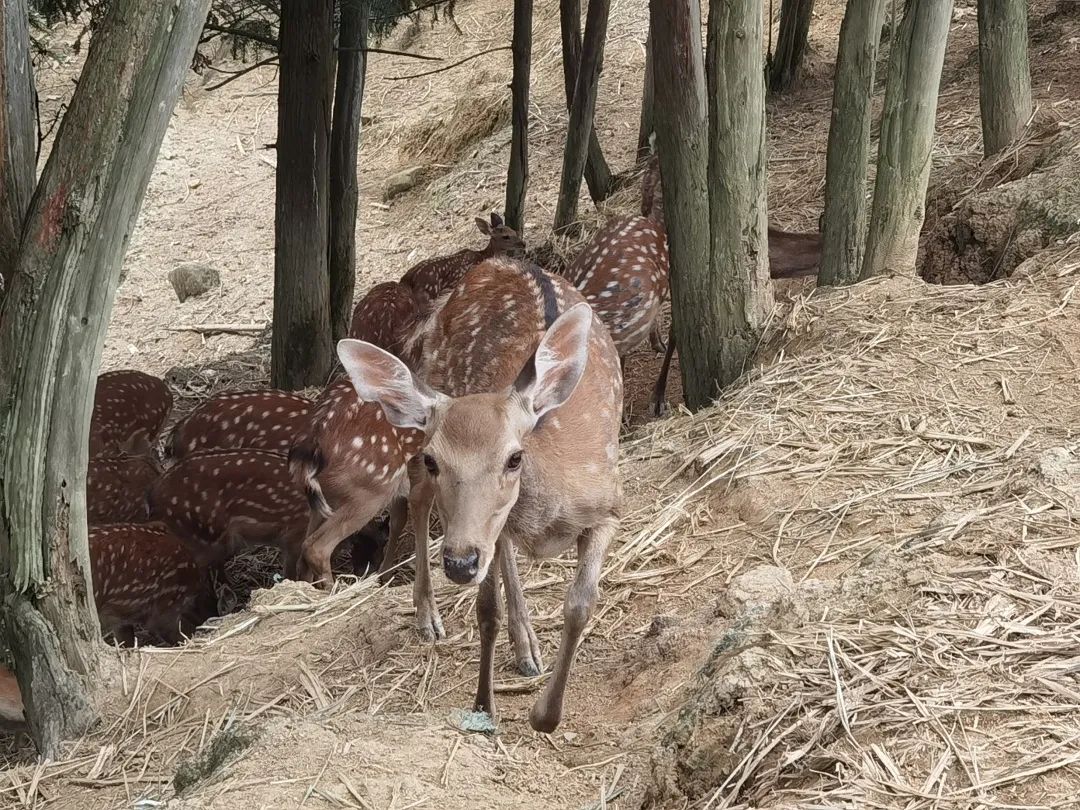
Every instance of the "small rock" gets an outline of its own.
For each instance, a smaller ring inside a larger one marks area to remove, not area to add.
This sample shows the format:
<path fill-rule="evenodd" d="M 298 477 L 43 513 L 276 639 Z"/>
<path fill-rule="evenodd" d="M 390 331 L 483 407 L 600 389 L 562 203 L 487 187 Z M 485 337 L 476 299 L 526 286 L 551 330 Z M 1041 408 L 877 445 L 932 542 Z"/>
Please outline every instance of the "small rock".
<path fill-rule="evenodd" d="M 168 277 L 180 302 L 184 302 L 189 298 L 198 297 L 219 286 L 221 282 L 219 272 L 209 265 L 198 263 L 187 263 L 176 266 L 170 273 Z"/>
<path fill-rule="evenodd" d="M 414 167 L 395 174 L 388 178 L 384 190 L 384 200 L 389 201 L 400 195 L 409 191 L 415 187 L 419 181 L 422 167 Z"/>

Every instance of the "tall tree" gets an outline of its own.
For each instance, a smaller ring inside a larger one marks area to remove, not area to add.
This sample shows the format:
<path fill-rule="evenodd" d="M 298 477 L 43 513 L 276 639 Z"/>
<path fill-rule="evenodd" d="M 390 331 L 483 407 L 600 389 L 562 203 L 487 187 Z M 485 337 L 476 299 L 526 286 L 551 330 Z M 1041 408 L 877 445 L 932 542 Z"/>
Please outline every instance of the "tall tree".
<path fill-rule="evenodd" d="M 23 219 L 30 202 L 35 180 L 36 122 L 33 79 L 30 59 L 27 0 L 0 0 L 0 148 L 0 295 L 16 260 Z"/>
<path fill-rule="evenodd" d="M 783 0 L 782 4 L 776 50 L 772 55 L 769 73 L 769 87 L 771 91 L 782 92 L 793 86 L 805 54 L 814 4 L 814 0 Z"/>
<path fill-rule="evenodd" d="M 13 655 L 30 731 L 44 756 L 57 756 L 61 740 L 84 732 L 95 717 L 87 696 L 89 679 L 97 667 L 99 644 L 88 562 L 85 492 L 88 435 L 97 370 L 122 261 L 156 157 L 206 17 L 209 1 L 111 0 L 91 40 L 87 60 L 24 220 L 22 241 L 0 317 L 0 423 L 3 427 L 0 476 L 0 586 L 5 637 Z M 7 16 L 6 25 L 18 24 L 26 18 Z"/>
<path fill-rule="evenodd" d="M 328 158 L 333 86 L 333 22 L 334 0 L 282 0 L 279 42 L 280 72 L 279 76 L 275 235 L 275 276 L 271 371 L 273 386 L 292 390 L 326 383 L 332 364 L 328 271 Z"/>
<path fill-rule="evenodd" d="M 505 221 L 508 226 L 522 234 L 524 225 L 524 213 L 529 177 L 528 144 L 529 91 L 531 63 L 533 0 L 514 0 L 512 46 L 513 70 L 511 86 L 512 98 L 512 131 L 511 152 L 506 191 Z"/>
<path fill-rule="evenodd" d="M 925 216 L 925 196 L 929 179 L 939 88 L 953 4 L 952 0 L 909 0 L 891 50 L 879 144 L 875 188 L 865 255 L 861 276 L 865 278 L 889 272 L 914 273 L 920 233 Z"/>
<path fill-rule="evenodd" d="M 361 113 L 366 71 L 366 53 L 369 19 L 368 0 L 341 0 L 339 27 L 339 48 L 330 144 L 329 197 L 329 293 L 332 339 L 336 341 L 347 336 L 349 326 L 356 274 L 356 253 L 355 238 L 358 198 L 357 168 L 361 123 Z"/>
<path fill-rule="evenodd" d="M 589 0 L 586 15 L 585 31 L 570 114 L 561 180 L 554 225 L 557 232 L 568 228 L 576 218 L 581 182 L 586 164 L 590 136 L 593 132 L 593 122 L 607 30 L 610 0 Z"/>
<path fill-rule="evenodd" d="M 650 25 L 645 44 L 645 59 L 642 98 L 637 149 L 638 160 L 645 159 L 650 153 L 650 140 L 655 128 L 654 119 L 655 101 L 653 71 L 654 58 L 653 53 L 653 37 Z"/>
<path fill-rule="evenodd" d="M 560 14 L 565 98 L 568 111 L 572 110 L 582 46 L 580 0 L 560 0 Z M 611 194 L 613 179 L 596 132 L 594 124 L 590 131 L 585 169 L 585 178 L 592 199 L 597 202 L 607 198 Z"/>
<path fill-rule="evenodd" d="M 817 283 L 824 285 L 851 284 L 858 280 L 862 263 L 866 224 L 866 189 L 872 113 L 872 98 L 881 27 L 885 8 L 885 0 L 848 0 L 845 16 L 841 25 L 833 93 L 832 113 L 827 152 L 822 261 Z"/>
<path fill-rule="evenodd" d="M 1019 136 L 1032 116 L 1033 106 L 1028 51 L 1028 2 L 1024 0 L 978 0 L 978 11 L 980 83 L 980 103 L 982 123 L 984 154 L 989 156 L 1000 151 Z"/>

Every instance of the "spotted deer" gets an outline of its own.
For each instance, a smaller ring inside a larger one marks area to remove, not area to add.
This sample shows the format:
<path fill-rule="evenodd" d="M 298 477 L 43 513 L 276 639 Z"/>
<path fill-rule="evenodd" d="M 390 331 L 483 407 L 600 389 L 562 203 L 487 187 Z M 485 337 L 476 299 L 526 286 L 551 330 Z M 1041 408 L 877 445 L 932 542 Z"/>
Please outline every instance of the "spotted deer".
<path fill-rule="evenodd" d="M 218 610 L 207 567 L 190 546 L 158 523 L 140 524 L 125 523 L 91 527 L 89 531 L 89 548 L 94 597 L 103 634 L 127 645 L 146 639 L 177 643 Z"/>
<path fill-rule="evenodd" d="M 156 462 L 146 456 L 104 456 L 89 459 L 86 487 L 87 518 L 90 525 L 114 523 L 140 522 L 145 519 L 145 494 L 162 473 Z"/>
<path fill-rule="evenodd" d="M 290 468 L 299 491 L 306 492 L 309 511 L 306 536 L 302 548 L 300 575 L 325 587 L 334 581 L 329 561 L 337 545 L 358 531 L 370 539 L 373 519 L 389 505 L 389 531 L 391 543 L 395 546 L 407 516 L 404 489 L 406 483 L 406 463 L 419 449 L 423 436 L 422 431 L 395 426 L 379 404 L 360 401 L 350 379 L 341 379 L 330 384 L 316 402 L 309 430 L 299 438 L 289 454 Z M 354 547 L 354 571 L 359 566 Z"/>
<path fill-rule="evenodd" d="M 13 672 L 0 665 L 0 730 L 14 731 L 23 729 L 25 723 L 24 708 L 20 688 Z"/>
<path fill-rule="evenodd" d="M 92 414 L 89 441 L 90 456 L 112 454 L 145 454 L 150 452 L 172 407 L 173 396 L 165 381 L 136 370 L 121 370 L 104 373 L 98 377 Z"/>
<path fill-rule="evenodd" d="M 401 279 L 401 284 L 411 289 L 422 314 L 429 312 L 435 300 L 457 285 L 468 271 L 477 264 L 489 258 L 502 255 L 518 255 L 524 250 L 525 244 L 517 232 L 505 224 L 499 215 L 492 213 L 489 222 L 479 217 L 475 218 L 476 225 L 482 234 L 489 237 L 489 244 L 481 250 L 464 249 L 453 254 L 423 261 L 410 268 Z"/>
<path fill-rule="evenodd" d="M 146 495 L 148 519 L 161 522 L 175 534 L 195 547 L 211 566 L 218 567 L 249 546 L 275 546 L 282 552 L 286 577 L 295 578 L 296 564 L 307 523 L 308 510 L 303 491 L 296 487 L 289 470 L 288 458 L 285 453 L 266 450 L 243 449 L 205 451 L 189 455 L 164 473 Z"/>
<path fill-rule="evenodd" d="M 387 420 L 397 428 L 423 432 L 421 453 L 410 462 L 409 506 L 416 540 L 415 618 L 421 636 L 430 640 L 446 635 L 433 594 L 428 559 L 429 515 L 436 504 L 443 529 L 442 562 L 446 577 L 460 585 L 478 585 L 477 614 L 481 643 L 475 709 L 494 715 L 494 646 L 501 622 L 500 577 L 505 583 L 508 623 L 519 671 L 537 675 L 544 667 L 517 571 L 515 548 L 535 557 L 552 557 L 576 546 L 578 570 L 566 596 L 562 638 L 551 678 L 529 714 L 532 728 L 550 733 L 561 721 L 565 688 L 583 630 L 594 609 L 605 551 L 618 528 L 621 490 L 616 470 L 623 387 L 618 354 L 610 335 L 580 294 L 566 281 L 525 262 L 496 257 L 471 269 L 425 325 L 423 366 L 418 377 L 393 356 L 367 343 L 345 340 L 338 345 L 339 356 L 361 399 L 381 404 Z"/>
<path fill-rule="evenodd" d="M 287 453 L 296 435 L 305 429 L 310 419 L 312 401 L 300 395 L 280 390 L 253 390 L 219 394 L 202 403 L 174 428 L 166 447 L 166 454 L 179 461 L 196 452 L 211 450 L 256 449 L 271 450 Z"/>
<path fill-rule="evenodd" d="M 392 281 L 376 285 L 355 305 L 348 337 L 369 342 L 403 359 L 406 340 L 414 328 L 418 318 L 418 304 L 411 288 L 400 282 Z"/>

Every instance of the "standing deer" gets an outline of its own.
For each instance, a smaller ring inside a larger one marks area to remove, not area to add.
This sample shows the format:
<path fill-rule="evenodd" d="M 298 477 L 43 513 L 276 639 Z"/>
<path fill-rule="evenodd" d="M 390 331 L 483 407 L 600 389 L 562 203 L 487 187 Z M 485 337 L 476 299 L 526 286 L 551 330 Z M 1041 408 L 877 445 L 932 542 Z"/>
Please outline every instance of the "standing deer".
<path fill-rule="evenodd" d="M 103 456 L 89 459 L 86 487 L 87 517 L 89 525 L 135 522 L 145 519 L 145 493 L 162 473 L 156 462 L 145 456 Z"/>
<path fill-rule="evenodd" d="M 295 436 L 307 427 L 313 402 L 301 395 L 279 390 L 254 390 L 219 394 L 203 402 L 174 428 L 166 448 L 167 454 L 178 461 L 196 452 L 211 450 L 242 449 L 263 449 L 287 453 Z"/>
<path fill-rule="evenodd" d="M 190 547 L 159 524 L 114 524 L 89 528 L 89 550 L 95 602 L 103 634 L 112 636 L 119 642 L 130 646 L 143 631 L 170 644 L 178 642 L 216 612 L 217 604 L 206 567 Z"/>
<path fill-rule="evenodd" d="M 98 376 L 90 429 L 89 446 L 90 457 L 108 454 L 149 454 L 173 405 L 172 393 L 164 381 L 142 372 L 131 370 L 118 370 Z"/>
<path fill-rule="evenodd" d="M 388 421 L 399 429 L 423 431 L 422 453 L 410 463 L 409 508 L 416 538 L 416 579 L 414 590 L 418 631 L 428 640 L 445 636 L 433 593 L 428 560 L 429 515 L 435 503 L 443 527 L 442 562 L 447 578 L 460 585 L 480 584 L 476 610 L 482 646 L 475 709 L 494 715 L 494 647 L 500 624 L 499 579 L 504 578 L 510 634 L 519 670 L 536 675 L 543 666 L 516 567 L 515 547 L 534 557 L 552 557 L 576 545 L 578 570 L 566 596 L 562 637 L 552 677 L 530 713 L 531 727 L 549 733 L 561 722 L 565 688 L 581 636 L 595 605 L 604 554 L 618 527 L 621 490 L 616 470 L 623 387 L 618 354 L 607 330 L 571 284 L 520 260 L 490 259 L 470 270 L 425 326 L 422 382 L 399 360 L 370 344 L 348 340 L 339 343 L 338 354 L 361 399 L 380 403 Z"/>
<path fill-rule="evenodd" d="M 408 270 L 401 279 L 401 284 L 410 289 L 415 297 L 421 315 L 428 313 L 436 300 L 457 285 L 472 267 L 489 258 L 502 255 L 518 255 L 524 250 L 525 243 L 515 230 L 505 225 L 499 215 L 491 213 L 490 222 L 478 217 L 474 220 L 480 232 L 489 237 L 489 244 L 482 250 L 465 249 L 451 255 L 422 261 Z"/>

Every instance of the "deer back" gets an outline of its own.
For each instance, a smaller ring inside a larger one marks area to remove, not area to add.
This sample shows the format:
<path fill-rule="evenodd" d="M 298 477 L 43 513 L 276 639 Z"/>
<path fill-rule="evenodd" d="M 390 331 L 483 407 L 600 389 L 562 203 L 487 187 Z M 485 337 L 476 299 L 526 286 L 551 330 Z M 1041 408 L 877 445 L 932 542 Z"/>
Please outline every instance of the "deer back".
<path fill-rule="evenodd" d="M 418 303 L 410 287 L 400 282 L 391 281 L 377 284 L 355 305 L 348 337 L 371 343 L 397 356 L 402 358 L 406 339 L 415 326 L 419 312 Z"/>
<path fill-rule="evenodd" d="M 222 393 L 202 403 L 174 428 L 166 450 L 175 460 L 182 460 L 193 453 L 210 450 L 241 449 L 260 449 L 287 452 L 297 434 L 305 428 L 309 420 L 312 403 L 307 398 L 290 392 L 275 390 L 254 390 L 249 391 Z"/>
<path fill-rule="evenodd" d="M 104 456 L 90 459 L 86 486 L 87 516 L 90 525 L 113 523 L 139 522 L 145 519 L 145 501 L 147 492 L 161 474 L 159 467 L 146 456 Z"/>
<path fill-rule="evenodd" d="M 173 397 L 169 388 L 163 380 L 136 370 L 119 370 L 100 375 L 97 381 L 91 421 L 89 444 L 91 456 L 120 453 L 138 454 L 150 451 L 172 407 Z"/>

